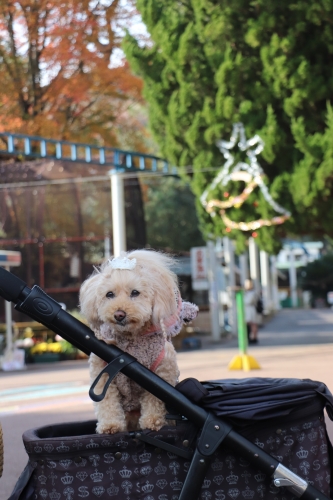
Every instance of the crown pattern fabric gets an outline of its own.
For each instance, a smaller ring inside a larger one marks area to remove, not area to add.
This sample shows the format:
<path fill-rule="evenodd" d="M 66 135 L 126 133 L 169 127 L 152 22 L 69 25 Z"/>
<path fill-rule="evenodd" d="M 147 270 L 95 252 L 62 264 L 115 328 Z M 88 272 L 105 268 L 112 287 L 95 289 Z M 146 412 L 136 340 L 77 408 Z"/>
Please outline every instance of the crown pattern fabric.
<path fill-rule="evenodd" d="M 112 435 L 94 434 L 96 421 L 55 425 L 27 431 L 22 438 L 30 461 L 8 500 L 79 500 L 83 498 L 93 499 L 154 500 L 178 500 L 183 485 L 190 465 L 190 460 L 164 450 L 159 447 L 145 443 L 126 433 Z M 311 483 L 325 495 L 329 496 L 331 475 L 329 453 L 330 444 L 327 438 L 323 410 L 296 419 L 282 419 L 278 421 L 262 421 L 259 426 L 249 426 L 241 431 L 245 437 L 281 462 L 291 470 Z M 293 500 L 297 498 L 284 488 L 277 488 L 267 476 L 254 464 L 230 450 L 221 447 L 213 456 L 198 496 L 199 500 Z M 145 435 L 165 442 L 187 451 L 193 449 L 196 441 L 197 429 L 187 421 L 175 427 L 167 426 L 157 432 L 143 431 Z"/>

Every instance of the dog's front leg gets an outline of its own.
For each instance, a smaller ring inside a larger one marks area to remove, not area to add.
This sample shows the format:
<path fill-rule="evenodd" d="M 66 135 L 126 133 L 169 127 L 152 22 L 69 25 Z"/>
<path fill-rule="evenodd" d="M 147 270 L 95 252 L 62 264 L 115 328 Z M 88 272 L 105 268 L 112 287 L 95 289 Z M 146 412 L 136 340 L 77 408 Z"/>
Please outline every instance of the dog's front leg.
<path fill-rule="evenodd" d="M 162 427 L 167 424 L 166 417 L 166 411 L 165 404 L 160 400 L 145 390 L 141 398 L 141 416 L 139 420 L 139 425 L 141 429 L 149 429 L 157 431 Z M 176 359 L 176 353 L 173 346 L 170 342 L 166 342 L 165 353 L 164 359 L 157 369 L 155 373 L 173 386 L 177 384 L 179 375 L 179 371 Z"/>
<path fill-rule="evenodd" d="M 125 414 L 121 402 L 121 398 L 116 384 L 113 381 L 108 388 L 104 399 L 100 402 L 95 402 L 94 405 L 95 412 L 97 419 L 97 423 L 96 432 L 100 434 L 114 434 L 114 433 L 126 431 L 127 427 L 126 423 Z M 92 354 L 89 361 L 90 365 L 90 374 L 92 383 L 95 380 L 104 367 L 104 364 L 102 360 L 93 354 Z M 96 385 L 95 390 L 96 394 L 100 394 L 102 392 L 108 377 L 105 373 Z"/>
<path fill-rule="evenodd" d="M 142 429 L 148 429 L 152 430 L 157 431 L 162 427 L 167 424 L 165 417 L 166 413 L 165 404 L 160 400 L 147 391 L 144 391 L 141 401 L 141 416 L 139 420 L 139 427 Z"/>
<path fill-rule="evenodd" d="M 98 403 L 94 403 L 95 411 L 98 421 L 96 429 L 97 433 L 102 434 L 113 434 L 119 432 L 124 432 L 127 428 L 124 410 L 121 404 L 119 391 L 113 381 L 108 389 L 104 399 Z M 98 387 L 98 383 L 96 387 Z M 97 388 L 96 392 L 98 392 Z"/>

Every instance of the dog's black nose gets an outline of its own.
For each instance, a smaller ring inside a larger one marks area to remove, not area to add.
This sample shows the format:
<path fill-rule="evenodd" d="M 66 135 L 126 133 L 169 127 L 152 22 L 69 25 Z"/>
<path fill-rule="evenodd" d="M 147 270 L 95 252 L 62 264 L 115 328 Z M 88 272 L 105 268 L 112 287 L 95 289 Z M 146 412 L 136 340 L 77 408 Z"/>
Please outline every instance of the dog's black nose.
<path fill-rule="evenodd" d="M 114 317 L 117 322 L 122 322 L 126 317 L 126 313 L 124 311 L 120 310 L 119 310 L 114 313 Z"/>

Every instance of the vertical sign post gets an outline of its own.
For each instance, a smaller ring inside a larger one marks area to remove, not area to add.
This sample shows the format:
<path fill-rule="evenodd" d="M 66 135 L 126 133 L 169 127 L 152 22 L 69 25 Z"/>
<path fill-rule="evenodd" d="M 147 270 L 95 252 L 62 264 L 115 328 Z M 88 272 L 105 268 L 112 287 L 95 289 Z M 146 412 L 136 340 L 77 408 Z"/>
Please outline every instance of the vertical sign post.
<path fill-rule="evenodd" d="M 24 367 L 24 363 L 15 361 L 14 356 L 13 336 L 12 325 L 12 306 L 11 302 L 5 301 L 6 332 L 6 348 L 4 356 L 4 360 L 2 363 L 2 368 L 5 369 L 6 365 L 8 370 L 15 369 L 21 369 Z M 0 265 L 10 272 L 10 267 L 20 266 L 21 262 L 21 253 L 16 251 L 4 251 L 0 250 Z"/>

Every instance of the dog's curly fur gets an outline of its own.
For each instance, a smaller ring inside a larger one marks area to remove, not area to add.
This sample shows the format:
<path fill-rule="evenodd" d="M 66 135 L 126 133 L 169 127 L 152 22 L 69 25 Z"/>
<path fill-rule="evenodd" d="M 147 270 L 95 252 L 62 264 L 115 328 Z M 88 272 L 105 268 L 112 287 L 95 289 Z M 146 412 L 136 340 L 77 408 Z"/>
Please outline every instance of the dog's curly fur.
<path fill-rule="evenodd" d="M 172 385 L 176 385 L 179 375 L 175 351 L 169 337 L 178 333 L 183 322 L 188 322 L 196 316 L 197 307 L 188 303 L 183 303 L 183 310 L 176 276 L 170 269 L 174 262 L 170 257 L 158 252 L 146 250 L 137 250 L 120 255 L 129 259 L 136 259 L 135 269 L 113 269 L 110 260 L 105 261 L 95 273 L 83 283 L 80 292 L 80 301 L 81 311 L 88 321 L 96 336 L 107 343 L 117 345 L 134 356 L 143 364 Z M 94 404 L 97 418 L 97 433 L 114 433 L 127 430 L 144 429 L 158 430 L 166 423 L 165 416 L 166 412 L 164 403 L 120 373 L 111 384 L 103 401 Z M 89 360 L 91 381 L 95 380 L 106 364 L 92 353 Z M 103 376 L 96 388 L 97 392 L 103 388 L 107 376 Z"/>

